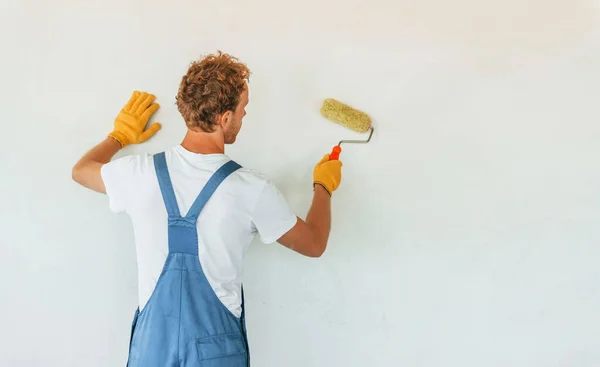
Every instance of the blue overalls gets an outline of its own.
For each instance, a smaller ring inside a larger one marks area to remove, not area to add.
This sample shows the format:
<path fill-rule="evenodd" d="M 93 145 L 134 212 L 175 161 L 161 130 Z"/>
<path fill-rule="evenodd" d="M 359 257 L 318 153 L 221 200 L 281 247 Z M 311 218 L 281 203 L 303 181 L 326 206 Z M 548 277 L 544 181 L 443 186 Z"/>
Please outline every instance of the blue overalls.
<path fill-rule="evenodd" d="M 212 195 L 225 178 L 241 167 L 233 161 L 227 162 L 213 175 L 202 190 L 185 217 L 181 216 L 177 203 L 163 152 L 154 155 L 154 163 L 161 192 L 168 214 L 168 240 L 169 252 L 162 271 L 152 294 L 142 311 L 136 310 L 132 326 L 129 352 L 128 367 L 249 367 L 249 350 L 246 335 L 243 298 L 242 291 L 242 313 L 239 319 L 225 307 L 216 295 L 204 274 L 198 256 L 198 241 L 196 224 L 199 214 Z"/>

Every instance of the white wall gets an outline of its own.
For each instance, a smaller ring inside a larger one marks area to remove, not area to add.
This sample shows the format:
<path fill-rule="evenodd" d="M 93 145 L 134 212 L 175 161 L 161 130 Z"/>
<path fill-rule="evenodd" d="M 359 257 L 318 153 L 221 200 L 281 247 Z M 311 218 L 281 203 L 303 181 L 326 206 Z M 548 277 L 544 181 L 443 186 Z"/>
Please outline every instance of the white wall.
<path fill-rule="evenodd" d="M 128 217 L 109 214 L 106 198 L 79 187 L 70 178 L 71 167 L 80 156 L 109 133 L 114 118 L 134 88 L 154 92 L 162 106 L 156 117 L 164 127 L 149 143 L 122 152 L 158 151 L 179 142 L 185 128 L 173 102 L 180 79 L 191 60 L 220 48 L 239 57 L 252 68 L 251 101 L 239 141 L 226 152 L 245 166 L 262 170 L 278 184 L 300 216 L 305 214 L 310 202 L 313 164 L 340 139 L 360 136 L 323 119 L 317 112 L 324 97 L 337 98 L 371 114 L 376 131 L 371 144 L 343 147 L 344 177 L 333 201 L 334 222 L 328 251 L 319 261 L 303 258 L 278 245 L 254 245 L 247 260 L 246 281 L 249 331 L 254 367 L 356 366 L 491 367 L 600 366 L 600 37 L 597 5 L 584 0 L 320 1 L 132 1 L 39 1 L 3 0 L 0 4 L 0 118 L 1 128 L 0 175 L 0 366 L 124 366 L 131 319 L 137 301 L 135 254 Z"/>

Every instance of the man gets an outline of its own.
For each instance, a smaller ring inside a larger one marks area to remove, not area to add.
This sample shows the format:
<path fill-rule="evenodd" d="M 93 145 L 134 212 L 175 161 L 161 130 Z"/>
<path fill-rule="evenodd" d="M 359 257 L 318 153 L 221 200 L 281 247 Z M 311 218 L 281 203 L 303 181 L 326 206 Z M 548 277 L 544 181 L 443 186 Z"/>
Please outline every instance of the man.
<path fill-rule="evenodd" d="M 330 197 L 341 181 L 341 162 L 324 156 L 314 169 L 313 200 L 305 222 L 294 214 L 277 188 L 260 173 L 241 167 L 224 154 L 224 145 L 235 143 L 249 99 L 247 82 L 251 71 L 232 56 L 220 52 L 193 63 L 182 79 L 176 99 L 178 108 L 188 128 L 186 135 L 180 144 L 158 154 L 131 155 L 111 160 L 117 152 L 128 145 L 142 143 L 154 135 L 161 127 L 157 122 L 145 129 L 150 116 L 159 108 L 154 95 L 136 91 L 114 121 L 114 129 L 105 140 L 86 153 L 72 170 L 73 179 L 85 187 L 108 195 L 110 209 L 115 212 L 126 212 L 130 217 L 134 229 L 138 266 L 139 304 L 132 327 L 128 366 L 195 366 L 249 366 L 249 353 L 245 327 L 243 293 L 241 281 L 243 258 L 248 246 L 257 233 L 264 243 L 278 242 L 301 254 L 318 258 L 325 250 L 330 230 Z"/>

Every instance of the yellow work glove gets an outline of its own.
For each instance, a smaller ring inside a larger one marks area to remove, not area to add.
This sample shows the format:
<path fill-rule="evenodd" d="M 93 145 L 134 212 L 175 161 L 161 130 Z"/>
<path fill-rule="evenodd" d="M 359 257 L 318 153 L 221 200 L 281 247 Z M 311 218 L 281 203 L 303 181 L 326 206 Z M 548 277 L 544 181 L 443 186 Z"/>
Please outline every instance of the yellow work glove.
<path fill-rule="evenodd" d="M 147 140 L 157 132 L 161 127 L 160 123 L 154 123 L 146 130 L 144 130 L 147 123 L 151 115 L 158 110 L 160 105 L 153 103 L 156 97 L 145 92 L 134 91 L 129 101 L 119 113 L 114 122 L 114 130 L 108 135 L 120 143 L 122 147 L 132 144 L 136 144 L 141 143 Z"/>
<path fill-rule="evenodd" d="M 338 187 L 341 181 L 341 172 L 342 162 L 338 160 L 329 160 L 329 154 L 326 154 L 319 163 L 315 166 L 313 176 L 314 174 L 314 185 L 318 184 L 322 186 L 326 189 L 330 196 Z"/>

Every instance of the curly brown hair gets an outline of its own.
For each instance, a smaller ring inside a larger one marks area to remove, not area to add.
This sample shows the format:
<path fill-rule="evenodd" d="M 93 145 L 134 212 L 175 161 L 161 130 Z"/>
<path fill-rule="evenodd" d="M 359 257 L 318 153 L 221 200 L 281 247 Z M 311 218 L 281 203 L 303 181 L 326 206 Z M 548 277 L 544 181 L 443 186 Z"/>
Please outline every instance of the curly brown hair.
<path fill-rule="evenodd" d="M 218 51 L 218 54 L 209 54 L 202 59 L 192 63 L 181 81 L 176 99 L 177 107 L 189 129 L 200 129 L 206 132 L 213 132 L 218 116 L 229 110 L 234 111 L 239 102 L 240 96 L 245 89 L 251 73 L 247 66 L 231 55 Z"/>

